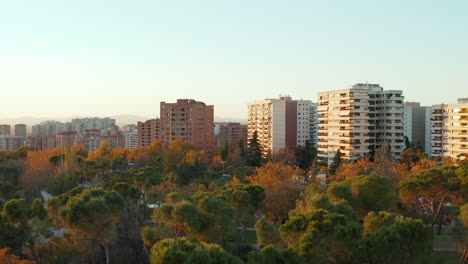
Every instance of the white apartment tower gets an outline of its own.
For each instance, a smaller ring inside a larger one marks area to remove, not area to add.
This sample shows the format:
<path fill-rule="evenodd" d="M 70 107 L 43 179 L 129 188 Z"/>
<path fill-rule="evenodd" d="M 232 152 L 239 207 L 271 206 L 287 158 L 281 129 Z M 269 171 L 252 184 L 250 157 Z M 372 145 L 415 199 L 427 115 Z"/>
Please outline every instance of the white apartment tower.
<path fill-rule="evenodd" d="M 358 83 L 347 89 L 318 93 L 318 110 L 318 157 L 328 161 L 330 163 L 338 150 L 343 154 L 343 158 L 355 160 L 366 157 L 383 146 L 390 145 L 394 157 L 398 158 L 404 148 L 403 121 L 403 100 L 402 91 L 394 90 L 385 90 L 377 84 L 362 84 Z"/>
<path fill-rule="evenodd" d="M 134 149 L 138 147 L 138 133 L 135 131 L 126 131 L 125 133 L 124 131 L 125 143 L 125 147 L 129 149 Z"/>
<path fill-rule="evenodd" d="M 432 107 L 431 118 L 431 156 L 436 157 L 436 156 L 449 157 L 455 159 L 468 160 L 468 98 L 463 99 L 459 99 L 457 104 L 447 104 L 435 105 Z"/>
<path fill-rule="evenodd" d="M 284 96 L 277 99 L 269 99 L 248 103 L 248 138 L 251 139 L 255 131 L 257 131 L 259 140 L 265 156 L 275 153 L 284 148 L 288 148 L 292 149 L 298 146 L 303 146 L 308 139 L 313 145 L 316 141 L 315 137 L 316 133 L 316 104 L 308 100 L 293 100 L 288 96 Z"/>

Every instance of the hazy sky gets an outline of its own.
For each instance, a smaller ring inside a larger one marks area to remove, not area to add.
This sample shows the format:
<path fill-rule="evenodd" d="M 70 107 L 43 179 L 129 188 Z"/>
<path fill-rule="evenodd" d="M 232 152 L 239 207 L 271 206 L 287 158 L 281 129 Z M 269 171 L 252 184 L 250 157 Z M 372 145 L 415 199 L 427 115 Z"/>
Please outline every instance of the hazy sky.
<path fill-rule="evenodd" d="M 316 92 L 344 88 L 356 82 L 380 83 L 384 88 L 403 90 L 407 101 L 420 101 L 424 104 L 452 103 L 459 97 L 468 97 L 468 1 L 370 0 L 315 1 L 311 0 L 165 0 L 129 1 L 107 0 L 29 0 L 0 1 L 0 118 L 24 116 L 49 116 L 137 114 L 147 116 L 159 116 L 159 101 L 173 102 L 178 98 L 191 98 L 215 105 L 215 116 L 245 118 L 247 102 L 287 94 L 297 98 L 316 100 Z"/>

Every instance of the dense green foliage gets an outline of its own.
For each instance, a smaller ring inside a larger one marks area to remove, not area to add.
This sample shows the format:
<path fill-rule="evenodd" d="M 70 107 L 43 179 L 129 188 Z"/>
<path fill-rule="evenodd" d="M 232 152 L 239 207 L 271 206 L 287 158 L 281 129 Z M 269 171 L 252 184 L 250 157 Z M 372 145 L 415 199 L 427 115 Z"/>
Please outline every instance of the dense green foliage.
<path fill-rule="evenodd" d="M 38 263 L 278 263 L 431 263 L 434 232 L 446 234 L 453 239 L 454 247 L 467 259 L 468 209 L 468 163 L 450 160 L 430 159 L 419 150 L 410 147 L 404 151 L 400 161 L 394 159 L 386 147 L 376 151 L 372 157 L 353 162 L 343 160 L 339 151 L 328 169 L 322 161 L 316 161 L 316 149 L 307 143 L 295 150 L 286 150 L 264 157 L 256 135 L 245 147 L 243 142 L 222 146 L 211 156 L 182 139 L 165 149 L 158 141 L 147 147 L 130 150 L 124 148 L 110 149 L 106 142 L 95 152 L 87 153 L 82 145 L 37 152 L 26 147 L 13 151 L 0 151 L 0 250 L 6 256 L 16 259 L 33 260 Z M 327 174 L 327 183 L 323 185 L 313 177 L 319 171 Z"/>

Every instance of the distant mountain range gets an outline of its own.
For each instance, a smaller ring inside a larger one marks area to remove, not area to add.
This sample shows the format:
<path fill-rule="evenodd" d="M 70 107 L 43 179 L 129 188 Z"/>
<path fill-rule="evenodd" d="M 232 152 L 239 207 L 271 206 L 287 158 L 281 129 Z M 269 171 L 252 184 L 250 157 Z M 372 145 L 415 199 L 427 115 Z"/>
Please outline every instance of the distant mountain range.
<path fill-rule="evenodd" d="M 20 124 L 26 124 L 30 131 L 32 126 L 44 121 L 49 120 L 53 120 L 63 122 L 68 122 L 75 118 L 95 117 L 93 116 L 77 116 L 57 118 L 49 117 L 41 117 L 23 116 L 25 117 L 9 118 L 0 118 L 0 124 L 7 124 L 11 125 Z M 110 118 L 115 119 L 118 126 L 122 126 L 130 124 L 135 124 L 139 121 L 145 121 L 155 117 L 149 117 L 134 115 L 116 115 L 114 116 L 107 116 Z M 246 123 L 246 120 L 240 119 L 221 117 L 215 117 L 215 122 L 235 122 Z"/>

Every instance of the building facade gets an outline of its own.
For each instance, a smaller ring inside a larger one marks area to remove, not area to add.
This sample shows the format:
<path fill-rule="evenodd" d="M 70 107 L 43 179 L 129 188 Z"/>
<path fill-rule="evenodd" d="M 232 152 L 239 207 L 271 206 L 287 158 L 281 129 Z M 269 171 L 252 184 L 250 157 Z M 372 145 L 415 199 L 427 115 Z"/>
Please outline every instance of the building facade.
<path fill-rule="evenodd" d="M 215 126 L 218 129 L 215 129 L 215 136 L 216 146 L 219 147 L 223 146 L 226 144 L 230 145 L 234 144 L 238 144 L 242 141 L 245 147 L 247 144 L 247 139 L 248 129 L 247 125 L 244 125 L 240 123 L 232 122 L 227 123 L 216 123 Z"/>
<path fill-rule="evenodd" d="M 56 134 L 56 146 L 61 148 L 65 148 L 70 145 L 76 144 L 78 141 L 78 133 L 75 131 L 65 131 Z"/>
<path fill-rule="evenodd" d="M 155 141 L 161 141 L 161 123 L 160 119 L 150 119 L 152 120 L 148 120 L 145 122 L 138 122 L 137 127 L 137 142 L 138 147 L 146 147 L 150 145 Z"/>
<path fill-rule="evenodd" d="M 89 129 L 91 130 L 86 130 L 82 133 L 79 135 L 79 139 L 82 144 L 84 145 L 88 152 L 93 152 L 97 150 L 101 144 L 102 143 L 101 130 L 97 129 Z"/>
<path fill-rule="evenodd" d="M 190 99 L 178 99 L 176 103 L 172 103 L 160 102 L 160 109 L 161 135 L 161 141 L 166 148 L 171 145 L 173 141 L 181 139 L 186 140 L 193 144 L 197 149 L 206 151 L 209 155 L 213 154 L 214 148 L 214 106 L 210 105 Z"/>
<path fill-rule="evenodd" d="M 433 105 L 431 113 L 431 156 L 434 157 L 438 156 L 464 160 L 468 160 L 468 98 L 459 99 L 457 104 L 449 104 Z"/>
<path fill-rule="evenodd" d="M 134 149 L 138 147 L 138 133 L 135 131 L 131 131 L 129 132 L 124 132 L 125 143 L 125 147 L 129 149 Z"/>
<path fill-rule="evenodd" d="M 1 124 L 0 127 L 0 135 L 11 135 L 11 126 L 6 124 Z"/>
<path fill-rule="evenodd" d="M 404 102 L 404 136 L 414 145 L 421 148 L 424 152 L 430 153 L 430 150 L 427 150 L 427 142 L 431 140 L 426 139 L 427 133 L 425 132 L 429 130 L 430 126 L 427 126 L 427 121 L 430 120 L 430 109 L 428 112 L 428 107 L 421 106 L 419 102 Z M 426 115 L 429 114 L 429 116 Z"/>
<path fill-rule="evenodd" d="M 9 150 L 13 151 L 20 147 L 24 145 L 24 138 L 10 135 L 0 135 L 0 150 Z"/>
<path fill-rule="evenodd" d="M 97 118 L 82 118 L 72 119 L 71 122 L 71 131 L 74 131 L 80 133 L 84 132 L 86 130 L 92 130 L 97 129 L 101 130 L 109 128 L 113 128 L 115 129 L 117 128 L 115 119 L 107 118 L 109 117 L 103 118 L 99 118 L 95 117 Z"/>
<path fill-rule="evenodd" d="M 391 146 L 391 151 L 395 158 L 399 157 L 404 148 L 403 101 L 402 91 L 392 90 L 385 90 L 377 84 L 369 84 L 356 84 L 347 89 L 319 93 L 318 108 L 318 157 L 330 163 L 338 150 L 343 154 L 343 158 L 347 159 L 356 160 L 370 155 L 375 151 L 386 145 Z"/>
<path fill-rule="evenodd" d="M 32 136 L 28 137 L 29 146 L 30 146 L 37 149 L 38 150 L 45 150 L 49 148 L 53 148 L 57 147 L 57 143 L 56 136 L 54 135 L 46 135 L 42 136 Z"/>
<path fill-rule="evenodd" d="M 27 138 L 27 126 L 24 124 L 16 124 L 15 127 L 15 136 L 17 136 L 21 137 L 25 139 Z"/>
<path fill-rule="evenodd" d="M 112 149 L 123 147 L 125 146 L 125 140 L 124 133 L 121 131 L 117 129 L 111 128 L 106 129 L 102 130 L 102 142 L 107 140 L 109 148 Z"/>
<path fill-rule="evenodd" d="M 44 121 L 39 124 L 33 126 L 32 129 L 32 136 L 53 135 L 66 131 L 72 131 L 71 123 L 69 122 L 63 123 L 58 121 L 48 120 L 49 121 Z"/>
<path fill-rule="evenodd" d="M 266 156 L 276 153 L 281 149 L 294 149 L 305 144 L 306 140 L 312 143 L 316 142 L 315 136 L 316 134 L 316 104 L 308 100 L 293 100 L 288 96 L 283 96 L 278 99 L 269 99 L 248 103 L 248 138 L 252 138 L 255 132 L 257 132 L 258 138 L 263 151 L 263 155 Z"/>

